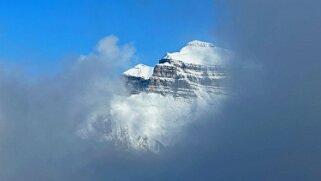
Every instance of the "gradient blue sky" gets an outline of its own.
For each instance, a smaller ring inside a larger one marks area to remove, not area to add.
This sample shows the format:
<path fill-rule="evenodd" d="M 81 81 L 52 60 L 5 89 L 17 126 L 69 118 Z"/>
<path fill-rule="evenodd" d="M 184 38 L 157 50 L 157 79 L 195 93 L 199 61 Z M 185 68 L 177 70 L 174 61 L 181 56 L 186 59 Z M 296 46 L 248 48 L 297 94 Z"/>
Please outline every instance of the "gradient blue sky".
<path fill-rule="evenodd" d="M 91 0 L 60 0 L 50 1 L 32 0 L 28 1 L 20 0 L 14 0 L 12 1 L 0 1 L 0 60 L 25 66 L 32 71 L 49 71 L 55 69 L 61 60 L 70 55 L 86 54 L 92 50 L 98 40 L 108 35 L 112 34 L 120 37 L 120 43 L 132 42 L 136 48 L 139 61 L 151 65 L 155 63 L 164 53 L 177 50 L 191 40 L 196 39 L 208 41 L 214 41 L 212 34 L 212 30 L 216 23 L 215 6 L 212 0 L 178 0 L 174 1 L 168 0 L 123 0 L 119 1 Z"/>

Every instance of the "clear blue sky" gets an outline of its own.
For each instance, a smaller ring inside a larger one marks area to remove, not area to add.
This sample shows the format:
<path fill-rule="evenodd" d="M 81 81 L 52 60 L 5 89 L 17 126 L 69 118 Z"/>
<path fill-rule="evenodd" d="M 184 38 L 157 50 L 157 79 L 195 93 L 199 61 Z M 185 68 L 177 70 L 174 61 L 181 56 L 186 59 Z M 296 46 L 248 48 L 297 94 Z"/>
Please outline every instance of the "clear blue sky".
<path fill-rule="evenodd" d="M 212 30 L 216 23 L 215 8 L 215 3 L 211 0 L 116 0 L 112 1 L 102 0 L 57 0 L 53 1 L 35 0 L 14 0 L 10 1 L 0 1 L 0 60 L 20 64 L 28 67 L 35 71 L 42 70 L 46 71 L 57 66 L 59 61 L 63 58 L 71 54 L 85 54 L 91 51 L 98 40 L 105 36 L 112 34 L 120 38 L 121 43 L 133 42 L 141 62 L 149 64 L 153 64 L 167 51 L 175 51 L 181 47 L 187 42 L 194 39 L 213 41 Z"/>

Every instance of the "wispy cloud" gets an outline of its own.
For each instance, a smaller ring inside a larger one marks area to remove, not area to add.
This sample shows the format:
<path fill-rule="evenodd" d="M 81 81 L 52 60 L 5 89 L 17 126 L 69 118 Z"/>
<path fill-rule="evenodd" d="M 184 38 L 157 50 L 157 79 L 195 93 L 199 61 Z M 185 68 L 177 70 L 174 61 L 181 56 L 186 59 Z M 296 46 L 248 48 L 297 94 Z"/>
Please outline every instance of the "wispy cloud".
<path fill-rule="evenodd" d="M 108 101 L 115 92 L 121 94 L 122 89 L 115 75 L 115 70 L 126 67 L 134 55 L 134 49 L 130 44 L 122 45 L 118 45 L 118 39 L 114 36 L 108 36 L 100 41 L 93 52 L 74 61 L 66 67 L 57 75 L 53 77 L 40 79 L 36 82 L 29 80 L 28 76 L 13 69 L 6 68 L 5 66 L 1 67 L 0 74 L 0 144 L 0 167 L 1 171 L 0 180 L 23 180 L 53 179 L 58 178 L 61 173 L 53 167 L 54 162 L 59 162 L 66 158 L 70 154 L 78 154 L 77 152 L 87 148 L 76 136 L 75 133 L 79 125 L 87 120 L 90 114 Z M 59 173 L 47 173 L 49 172 L 59 172 Z"/>

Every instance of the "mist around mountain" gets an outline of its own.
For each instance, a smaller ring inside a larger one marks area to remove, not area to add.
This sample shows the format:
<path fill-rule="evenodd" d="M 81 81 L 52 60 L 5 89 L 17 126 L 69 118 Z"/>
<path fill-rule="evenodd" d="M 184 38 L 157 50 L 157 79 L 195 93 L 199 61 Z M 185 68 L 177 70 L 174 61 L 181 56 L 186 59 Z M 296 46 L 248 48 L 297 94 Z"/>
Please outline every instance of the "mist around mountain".
<path fill-rule="evenodd" d="M 202 119 L 204 114 L 215 114 L 220 111 L 226 98 L 224 94 L 211 92 L 212 85 L 204 86 L 195 84 L 190 90 L 197 96 L 181 96 L 159 92 L 148 92 L 132 93 L 126 83 L 125 75 L 117 74 L 116 70 L 125 68 L 133 58 L 135 54 L 135 48 L 129 44 L 119 44 L 117 36 L 108 36 L 99 41 L 93 52 L 80 56 L 70 63 L 60 72 L 54 76 L 45 76 L 35 80 L 17 69 L 11 69 L 4 64 L 0 69 L 0 161 L 0 180 L 81 180 L 128 179 L 129 175 L 125 174 L 120 174 L 118 165 L 127 169 L 133 169 L 132 165 L 138 164 L 137 170 L 144 164 L 152 160 L 165 163 L 170 156 L 173 150 L 180 152 L 180 147 L 190 135 L 189 127 L 207 124 L 207 119 Z M 223 78 L 209 73 L 203 75 L 197 73 L 204 71 L 203 65 L 169 61 L 161 62 L 156 66 L 176 67 L 178 73 L 183 73 L 191 68 L 196 68 L 196 72 L 191 72 L 180 78 L 187 80 L 192 75 L 193 82 L 204 77 Z M 167 71 L 166 67 L 163 71 L 158 71 L 159 76 Z M 182 69 L 183 65 L 189 65 Z M 152 170 L 150 174 L 156 173 Z M 151 176 L 147 173 L 147 177 Z"/>
<path fill-rule="evenodd" d="M 170 146 L 177 144 L 183 136 L 182 133 L 185 127 L 199 119 L 205 109 L 209 106 L 218 111 L 222 103 L 228 96 L 228 91 L 224 88 L 228 78 L 229 64 L 231 60 L 226 58 L 228 53 L 232 54 L 232 52 L 217 47 L 210 43 L 195 40 L 189 43 L 178 52 L 172 54 L 168 53 L 164 56 L 154 68 L 143 64 L 139 64 L 123 73 L 123 80 L 119 83 L 124 85 L 129 95 L 113 97 L 108 106 L 94 112 L 89 119 L 77 133 L 81 138 L 111 142 L 119 149 L 130 151 L 147 152 L 158 153 Z"/>
<path fill-rule="evenodd" d="M 114 143 L 101 138 L 99 134 L 95 137 L 96 129 L 87 122 L 110 109 L 112 100 L 117 103 L 113 105 L 116 112 L 122 105 L 145 104 L 142 97 L 150 93 L 130 94 L 125 86 L 120 86 L 119 82 L 123 81 L 115 70 L 129 68 L 129 63 L 135 55 L 135 50 L 132 44 L 119 44 L 115 35 L 102 39 L 94 51 L 72 61 L 55 76 L 30 77 L 19 68 L 13 68 L 5 63 L 0 65 L 0 180 L 9 181 L 28 181 L 43 180 L 64 181 L 77 180 L 81 181 L 130 180 L 220 180 L 233 181 L 238 180 L 259 181 L 319 181 L 321 177 L 320 171 L 321 165 L 321 103 L 320 69 L 321 17 L 320 10 L 321 2 L 317 0 L 300 1 L 284 0 L 259 1 L 255 0 L 218 0 L 217 4 L 221 20 L 219 26 L 214 27 L 213 33 L 219 45 L 230 48 L 237 53 L 237 61 L 246 62 L 247 69 L 233 69 L 227 88 L 237 95 L 224 100 L 220 106 L 205 106 L 195 121 L 188 122 L 178 133 L 182 138 L 157 154 L 139 151 L 123 151 L 124 149 L 115 149 Z M 153 94 L 160 102 L 165 111 L 174 102 L 162 100 L 162 94 Z M 95 134 L 85 138 L 77 134 L 83 127 Z M 142 111 L 137 106 L 130 112 Z M 165 8 L 154 14 L 159 15 L 160 11 L 168 13 Z M 139 143 L 144 143 L 145 137 L 141 137 Z M 170 16 L 179 13 L 171 10 Z M 172 30 L 172 25 L 167 31 Z"/>

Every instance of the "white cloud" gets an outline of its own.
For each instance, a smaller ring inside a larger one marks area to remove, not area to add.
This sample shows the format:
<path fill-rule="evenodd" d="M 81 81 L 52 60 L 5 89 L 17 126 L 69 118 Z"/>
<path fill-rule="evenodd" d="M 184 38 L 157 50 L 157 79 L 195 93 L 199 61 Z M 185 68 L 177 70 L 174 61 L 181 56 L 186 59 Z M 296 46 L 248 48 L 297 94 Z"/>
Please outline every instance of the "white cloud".
<path fill-rule="evenodd" d="M 118 44 L 119 40 L 118 37 L 114 36 L 115 35 L 111 35 L 105 37 L 98 42 L 94 51 L 90 53 L 87 55 L 82 55 L 79 60 L 86 61 L 99 61 L 108 64 L 116 66 L 121 66 L 128 65 L 133 57 L 135 52 L 135 50 L 133 46 L 129 44 L 121 45 Z"/>
<path fill-rule="evenodd" d="M 200 117 L 209 106 L 218 110 L 222 101 L 226 97 L 222 96 L 215 96 L 209 97 L 201 96 L 196 99 L 175 98 L 171 96 L 164 96 L 152 93 L 142 93 L 126 97 L 128 96 L 116 96 L 105 106 L 93 113 L 87 124 L 77 133 L 84 137 L 94 137 L 100 140 L 114 141 L 116 143 L 131 149 L 138 150 L 147 150 L 157 152 L 159 151 L 159 146 L 167 146 L 175 144 L 180 140 L 185 127 Z M 142 140 L 143 137 L 146 141 Z"/>

